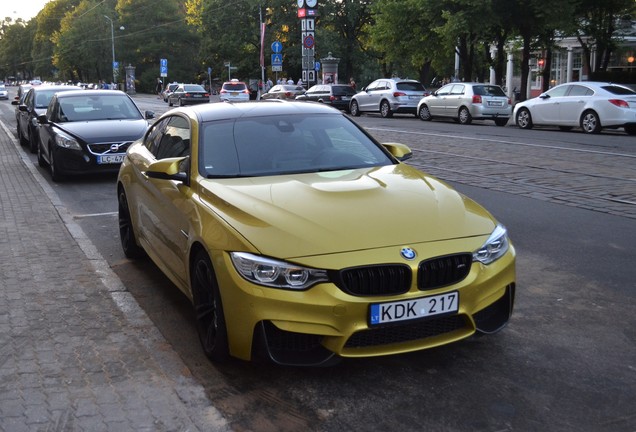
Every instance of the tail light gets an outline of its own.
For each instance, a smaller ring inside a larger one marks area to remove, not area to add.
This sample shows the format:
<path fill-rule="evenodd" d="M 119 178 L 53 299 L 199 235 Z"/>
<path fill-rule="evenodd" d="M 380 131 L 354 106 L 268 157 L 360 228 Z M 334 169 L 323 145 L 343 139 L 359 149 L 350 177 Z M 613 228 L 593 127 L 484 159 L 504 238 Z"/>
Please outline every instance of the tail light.
<path fill-rule="evenodd" d="M 340 97 L 332 95 L 331 95 L 329 99 L 331 100 L 329 101 L 335 101 L 340 99 Z"/>
<path fill-rule="evenodd" d="M 223 89 L 220 91 L 220 94 L 224 94 L 228 93 L 227 90 Z"/>
<path fill-rule="evenodd" d="M 393 95 L 395 97 L 406 96 L 406 93 L 402 92 L 394 92 Z"/>
<path fill-rule="evenodd" d="M 480 95 L 473 95 L 472 99 L 472 103 L 475 104 L 480 104 L 482 103 L 482 99 Z"/>
<path fill-rule="evenodd" d="M 250 92 L 247 88 L 243 90 L 242 93 L 246 93 L 249 94 Z"/>
<path fill-rule="evenodd" d="M 512 105 L 511 99 L 509 97 L 508 100 L 508 105 Z"/>
<path fill-rule="evenodd" d="M 608 101 L 614 105 L 621 108 L 629 108 L 629 104 L 624 100 L 618 99 L 609 99 Z"/>
<path fill-rule="evenodd" d="M 184 97 L 185 96 L 186 97 L 190 97 L 193 96 L 189 93 L 185 93 Z"/>
<path fill-rule="evenodd" d="M 286 92 L 285 95 L 286 98 L 290 98 L 291 96 L 291 92 Z"/>

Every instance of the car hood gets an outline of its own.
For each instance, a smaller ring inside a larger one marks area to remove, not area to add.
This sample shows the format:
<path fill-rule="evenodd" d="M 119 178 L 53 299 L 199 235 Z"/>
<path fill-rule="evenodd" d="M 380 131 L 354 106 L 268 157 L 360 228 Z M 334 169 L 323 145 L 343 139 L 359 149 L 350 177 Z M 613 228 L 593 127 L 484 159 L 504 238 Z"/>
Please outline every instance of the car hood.
<path fill-rule="evenodd" d="M 497 224 L 487 211 L 439 180 L 424 174 L 405 164 L 399 164 L 385 167 L 272 177 L 260 177 L 240 179 L 203 180 L 201 198 L 206 203 L 263 254 L 283 258 L 318 255 L 393 246 L 404 246 L 419 243 L 486 235 L 491 233 Z"/>
<path fill-rule="evenodd" d="M 139 139 L 144 133 L 148 126 L 147 120 L 139 119 L 137 120 L 105 120 L 59 123 L 56 126 L 60 129 L 88 143 L 123 141 L 133 141 Z"/>

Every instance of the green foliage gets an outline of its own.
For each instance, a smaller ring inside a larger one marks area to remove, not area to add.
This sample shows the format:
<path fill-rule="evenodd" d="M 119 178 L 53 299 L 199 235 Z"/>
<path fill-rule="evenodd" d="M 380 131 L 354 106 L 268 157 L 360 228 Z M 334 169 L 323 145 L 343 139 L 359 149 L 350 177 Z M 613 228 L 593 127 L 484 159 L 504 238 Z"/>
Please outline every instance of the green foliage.
<path fill-rule="evenodd" d="M 123 65 L 135 65 L 139 91 L 152 91 L 159 73 L 159 59 L 168 59 L 168 81 L 199 82 L 207 76 L 207 67 L 212 67 L 213 77 L 222 81 L 228 78 L 227 62 L 233 67 L 232 76 L 240 79 L 260 78 L 260 20 L 267 24 L 263 53 L 269 66 L 272 41 L 283 42 L 283 76 L 298 78 L 301 72 L 301 33 L 296 2 L 292 0 L 51 0 L 37 16 L 28 22 L 0 20 L 0 76 L 17 75 L 28 79 L 37 76 L 50 80 L 110 81 L 112 77 L 112 50 L 114 42 L 116 59 L 122 67 L 119 76 L 120 83 L 124 78 Z M 505 52 L 510 45 L 520 49 L 522 88 L 528 78 L 531 53 L 539 49 L 549 56 L 557 36 L 578 36 L 586 54 L 585 61 L 596 60 L 590 67 L 602 72 L 617 47 L 616 31 L 622 21 L 636 18 L 636 3 L 632 0 L 565 0 L 558 2 L 550 0 L 318 0 L 315 55 L 317 61 L 331 53 L 340 59 L 339 74 L 341 83 L 353 77 L 361 87 L 379 76 L 397 75 L 419 79 L 426 84 L 434 77 L 449 77 L 454 74 L 455 54 L 460 58 L 459 78 L 487 80 L 489 68 L 494 66 L 497 81 L 501 82 L 506 63 Z M 267 76 L 274 76 L 268 66 Z"/>

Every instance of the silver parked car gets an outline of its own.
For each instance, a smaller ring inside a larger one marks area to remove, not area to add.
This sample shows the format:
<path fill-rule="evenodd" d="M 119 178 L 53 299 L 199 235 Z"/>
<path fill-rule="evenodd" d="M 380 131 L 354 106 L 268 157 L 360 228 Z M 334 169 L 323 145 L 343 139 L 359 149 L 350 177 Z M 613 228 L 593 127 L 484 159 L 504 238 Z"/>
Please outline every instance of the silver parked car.
<path fill-rule="evenodd" d="M 388 79 L 379 79 L 372 82 L 360 92 L 353 96 L 349 106 L 351 115 L 358 116 L 363 112 L 379 112 L 383 118 L 391 117 L 395 113 L 411 113 L 416 115 L 417 105 L 420 99 L 429 94 L 425 88 L 419 81 L 407 79 L 392 78 Z"/>
<path fill-rule="evenodd" d="M 461 124 L 469 124 L 474 120 L 482 120 L 486 119 L 493 120 L 497 126 L 505 126 L 508 122 L 512 113 L 511 101 L 504 92 L 502 88 L 496 85 L 480 83 L 465 83 L 453 83 L 443 86 L 432 94 L 420 100 L 417 109 L 417 114 L 421 120 L 427 121 L 437 117 L 443 117 L 455 119 Z"/>

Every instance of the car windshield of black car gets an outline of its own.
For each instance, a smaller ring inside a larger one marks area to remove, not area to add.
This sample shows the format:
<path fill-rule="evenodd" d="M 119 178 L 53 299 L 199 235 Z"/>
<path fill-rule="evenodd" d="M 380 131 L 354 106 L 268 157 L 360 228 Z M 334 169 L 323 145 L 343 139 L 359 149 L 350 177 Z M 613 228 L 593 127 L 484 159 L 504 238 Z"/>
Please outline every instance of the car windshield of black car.
<path fill-rule="evenodd" d="M 92 95 L 90 96 L 78 96 L 66 97 L 58 99 L 60 107 L 60 117 L 69 122 L 84 121 L 106 120 L 141 119 L 143 118 L 138 110 L 126 95 Z"/>

